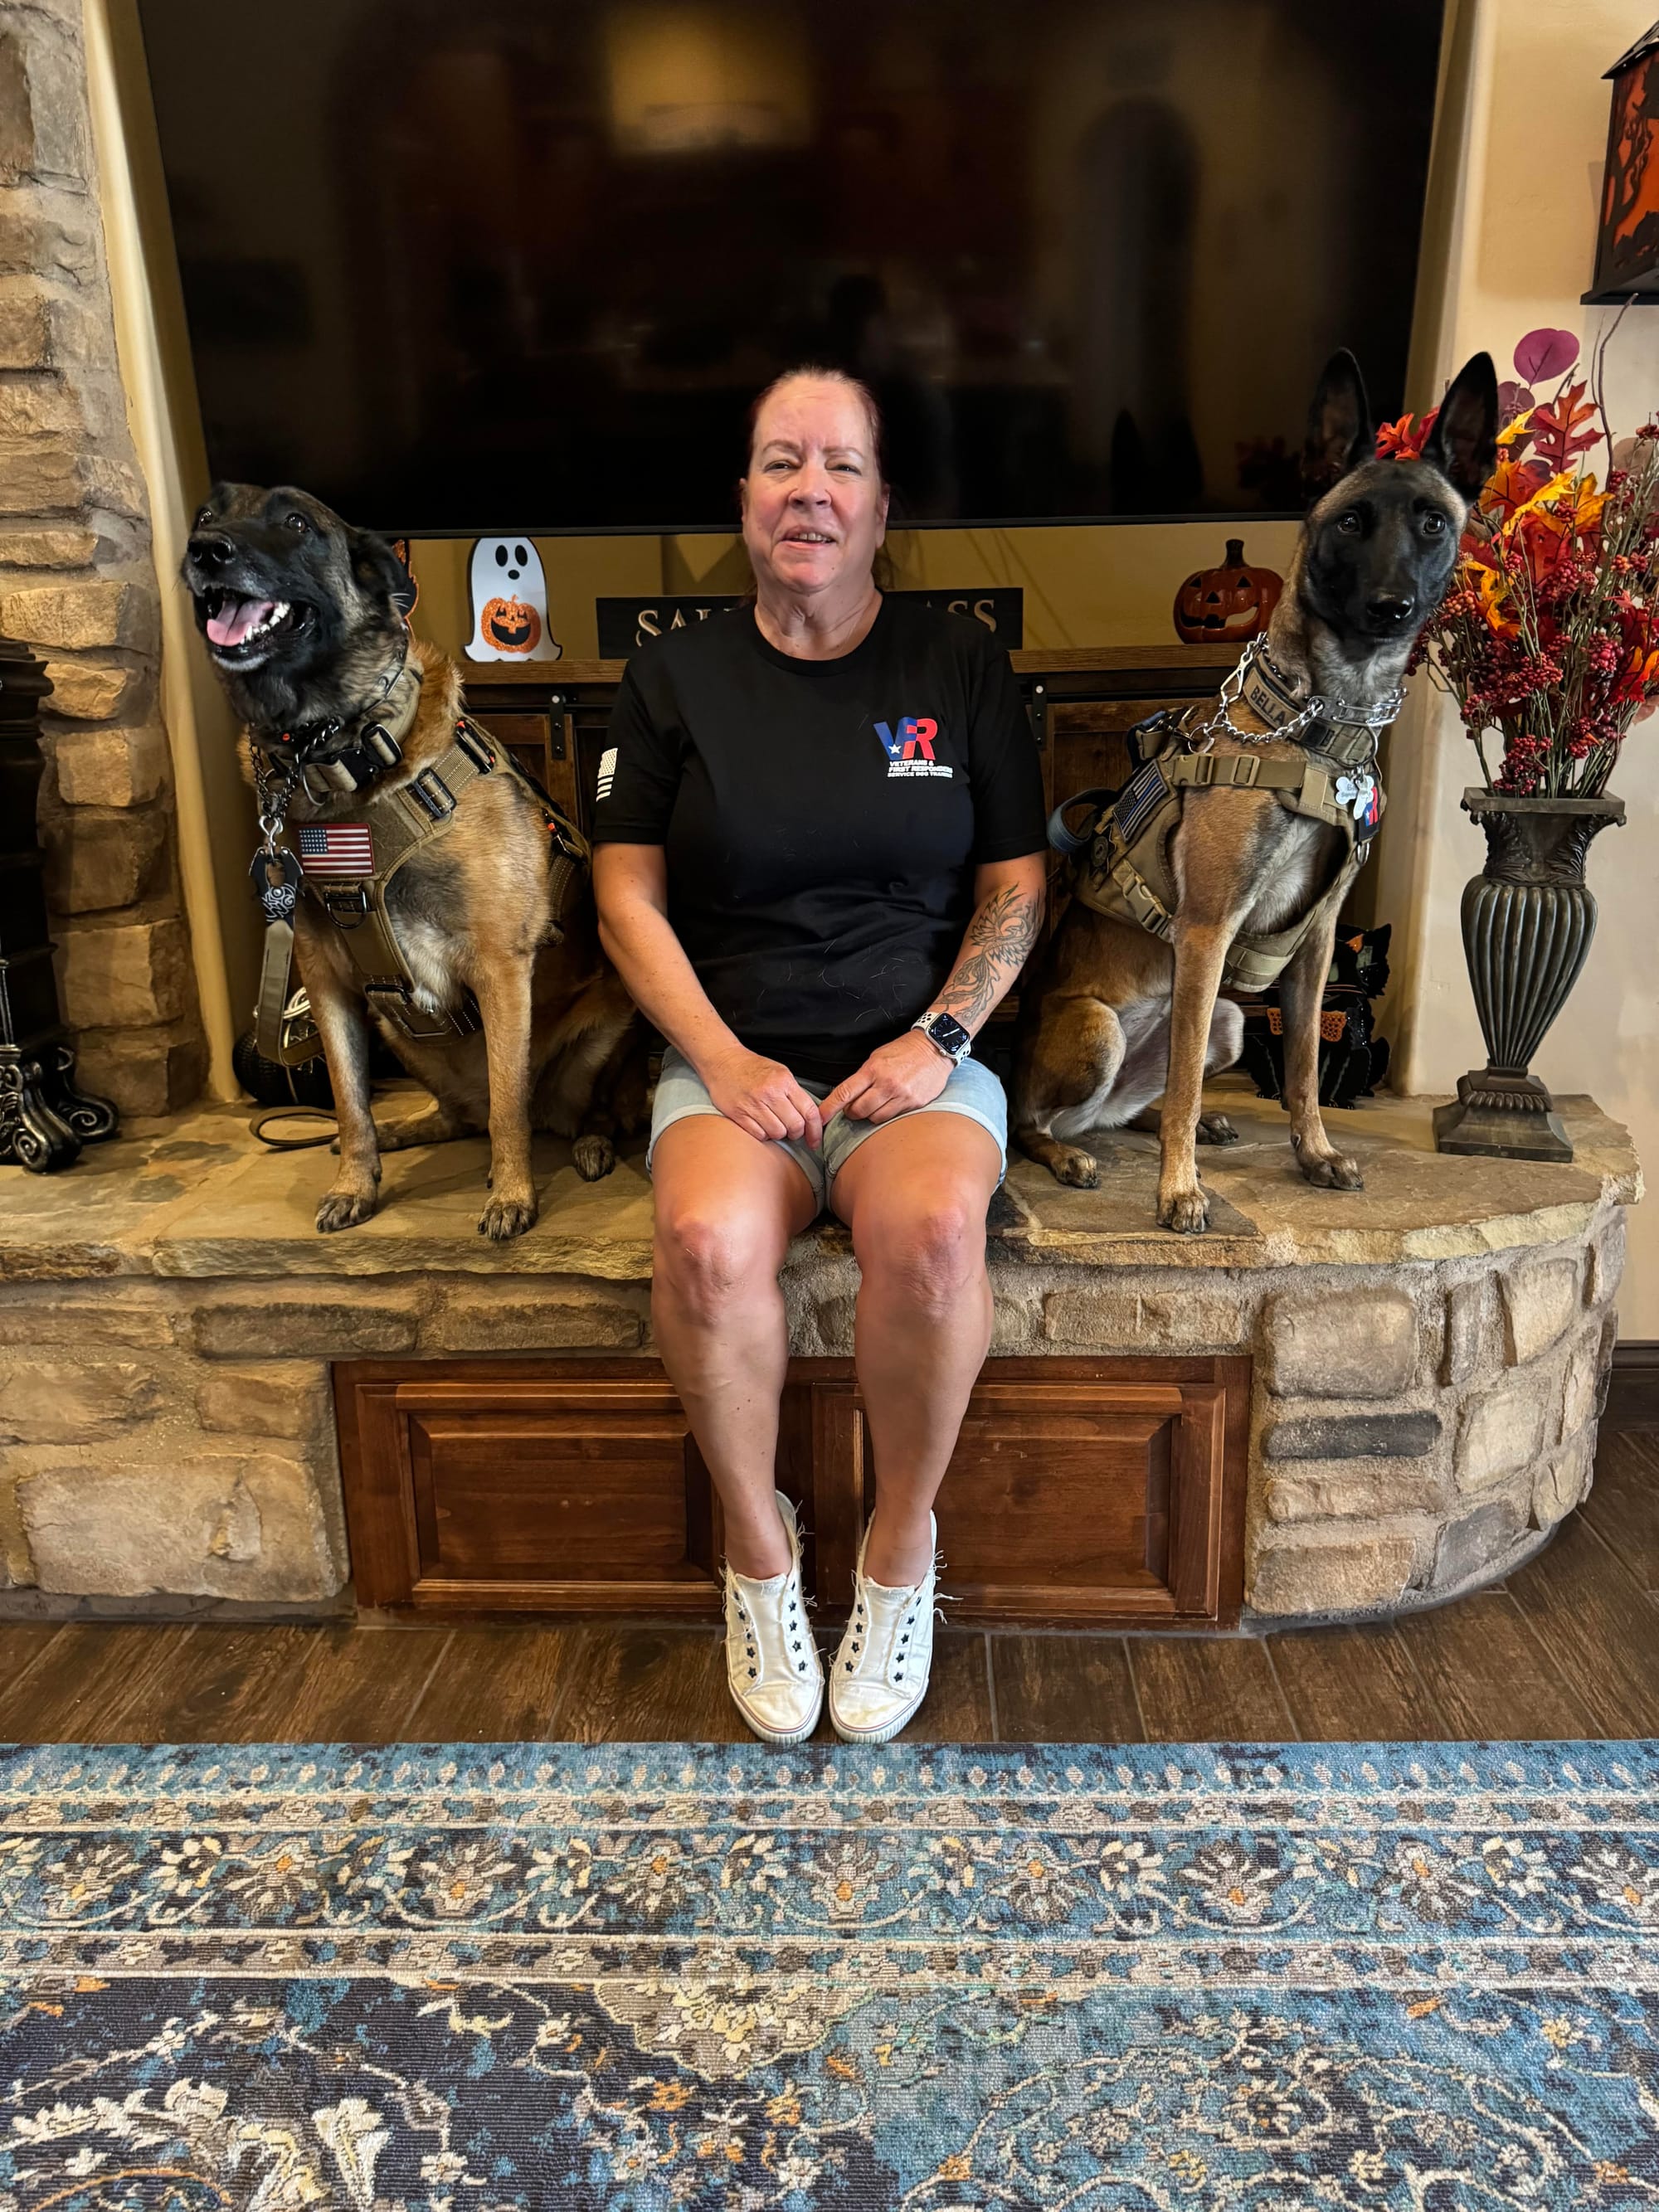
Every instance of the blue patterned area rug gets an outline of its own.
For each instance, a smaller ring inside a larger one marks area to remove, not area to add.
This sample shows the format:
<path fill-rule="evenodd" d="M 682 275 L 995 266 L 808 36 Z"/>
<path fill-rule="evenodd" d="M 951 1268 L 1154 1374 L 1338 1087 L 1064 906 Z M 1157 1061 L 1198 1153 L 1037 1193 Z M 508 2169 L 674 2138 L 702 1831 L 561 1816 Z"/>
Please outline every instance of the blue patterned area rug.
<path fill-rule="evenodd" d="M 775 2208 L 1053 2208 L 1053 2212 L 1635 2207 L 1659 2199 L 1659 1744 L 817 1749 L 648 1747 L 31 1748 L 0 1749 L 0 2212 L 497 2212 Z"/>

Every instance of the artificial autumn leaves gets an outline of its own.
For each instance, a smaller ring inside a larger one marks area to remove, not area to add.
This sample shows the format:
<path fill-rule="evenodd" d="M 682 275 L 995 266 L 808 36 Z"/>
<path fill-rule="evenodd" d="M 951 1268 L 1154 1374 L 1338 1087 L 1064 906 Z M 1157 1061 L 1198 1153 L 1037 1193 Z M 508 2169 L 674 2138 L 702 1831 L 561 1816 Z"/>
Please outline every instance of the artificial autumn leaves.
<path fill-rule="evenodd" d="M 1571 332 L 1540 330 L 1522 339 L 1514 358 L 1520 383 L 1500 386 L 1500 399 L 1512 417 L 1500 434 L 1498 464 L 1468 520 L 1452 589 L 1419 640 L 1416 656 L 1454 696 L 1477 748 L 1488 788 L 1520 795 L 1588 796 L 1604 789 L 1630 722 L 1659 696 L 1659 424 L 1650 423 L 1616 451 L 1589 380 L 1570 382 L 1579 349 Z M 1404 459 L 1419 457 L 1435 418 L 1433 413 L 1382 426 L 1378 453 Z M 1611 465 L 1602 487 L 1583 458 L 1606 441 Z M 1501 733 L 1503 757 L 1493 775 L 1481 739 L 1488 729 Z M 1528 386 L 1553 374 L 1561 379 L 1554 395 L 1540 401 Z"/>

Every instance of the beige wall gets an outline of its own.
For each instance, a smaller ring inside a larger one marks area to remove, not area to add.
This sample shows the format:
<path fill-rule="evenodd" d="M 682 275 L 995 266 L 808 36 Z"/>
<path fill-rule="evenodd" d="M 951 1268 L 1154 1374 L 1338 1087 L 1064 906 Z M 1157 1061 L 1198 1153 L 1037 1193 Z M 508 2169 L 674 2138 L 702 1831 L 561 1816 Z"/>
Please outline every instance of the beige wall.
<path fill-rule="evenodd" d="M 1413 402 L 1430 404 L 1468 354 L 1486 347 L 1508 376 L 1516 340 L 1540 324 L 1573 329 L 1589 348 L 1615 319 L 1612 312 L 1578 304 L 1589 280 L 1610 94 L 1601 74 L 1652 20 L 1646 0 L 1458 0 L 1437 151 L 1437 196 L 1429 218 L 1436 258 L 1419 298 Z M 1467 979 L 1457 910 L 1464 882 L 1480 868 L 1484 842 L 1457 803 L 1479 771 L 1458 720 L 1421 678 L 1391 744 L 1389 821 L 1379 858 L 1378 911 L 1405 923 L 1391 1016 L 1397 1040 L 1396 1080 L 1413 1091 L 1443 1091 L 1486 1058 Z M 1589 878 L 1601 904 L 1600 928 L 1583 977 L 1535 1063 L 1541 1079 L 1561 1091 L 1587 1091 L 1632 1127 L 1640 1154 L 1659 1164 L 1659 977 L 1655 968 L 1654 848 L 1659 817 L 1659 718 L 1636 726 L 1612 787 L 1627 801 L 1628 827 L 1604 833 L 1592 850 Z M 1659 307 L 1630 311 L 1608 348 L 1607 398 L 1616 431 L 1627 432 L 1659 407 Z M 1632 1218 L 1629 1267 L 1620 1303 L 1625 1338 L 1659 1339 L 1659 1208 L 1642 1207 Z"/>
<path fill-rule="evenodd" d="M 1186 574 L 1221 562 L 1229 536 L 1243 536 L 1250 562 L 1284 572 L 1296 542 L 1297 525 L 1263 520 L 1241 523 L 1129 524 L 1094 526 L 916 530 L 896 532 L 889 542 L 900 588 L 923 588 L 965 583 L 1019 586 L 1024 592 L 1024 641 L 1029 647 L 1174 644 L 1171 606 Z M 550 626 L 568 659 L 591 657 L 597 651 L 594 597 L 654 591 L 738 592 L 748 586 L 748 568 L 736 535 L 537 539 L 547 580 Z M 414 624 L 422 635 L 459 654 L 468 636 L 467 568 L 470 540 L 415 540 L 410 553 L 421 589 Z"/>

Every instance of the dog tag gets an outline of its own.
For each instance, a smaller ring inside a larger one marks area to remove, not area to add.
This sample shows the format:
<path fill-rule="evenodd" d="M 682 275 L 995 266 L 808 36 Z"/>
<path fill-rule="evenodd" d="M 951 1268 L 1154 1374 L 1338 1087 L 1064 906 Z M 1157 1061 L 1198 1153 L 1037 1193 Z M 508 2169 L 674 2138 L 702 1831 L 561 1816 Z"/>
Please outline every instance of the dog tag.
<path fill-rule="evenodd" d="M 249 872 L 256 896 L 268 921 L 292 922 L 302 874 L 300 860 L 292 852 L 282 848 L 269 851 L 263 848 L 255 853 Z"/>
<path fill-rule="evenodd" d="M 1374 833 L 1381 820 L 1376 780 L 1367 769 L 1352 776 L 1344 775 L 1338 777 L 1335 787 L 1336 802 L 1352 811 L 1356 825 L 1356 841 L 1364 842 Z"/>

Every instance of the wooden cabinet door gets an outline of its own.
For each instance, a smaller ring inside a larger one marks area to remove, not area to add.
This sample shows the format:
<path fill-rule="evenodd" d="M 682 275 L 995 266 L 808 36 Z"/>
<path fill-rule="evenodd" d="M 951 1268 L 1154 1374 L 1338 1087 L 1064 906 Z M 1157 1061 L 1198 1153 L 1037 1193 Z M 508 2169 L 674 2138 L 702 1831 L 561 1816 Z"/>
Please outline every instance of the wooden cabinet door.
<path fill-rule="evenodd" d="M 1132 773 L 1127 734 L 1133 727 L 1162 708 L 1182 711 L 1193 702 L 1182 699 L 1137 698 L 1054 703 L 1048 720 L 1054 804 L 1080 790 L 1103 786 L 1121 787 Z"/>
<path fill-rule="evenodd" d="M 1220 1624 L 1238 1613 L 1244 1445 L 1249 1361 L 1166 1362 L 1167 1376 L 1152 1363 L 1118 1363 L 1141 1374 L 1102 1375 L 1103 1362 L 1053 1360 L 993 1362 L 975 1389 L 935 1510 L 955 1620 L 1089 1625 Z M 820 1599 L 831 1608 L 848 1604 L 858 1533 L 874 1500 L 873 1470 L 862 1400 L 851 1381 L 815 1384 L 814 1499 Z"/>
<path fill-rule="evenodd" d="M 720 1606 L 717 1502 L 678 1398 L 660 1370 L 561 1375 L 522 1381 L 450 1366 L 375 1382 L 339 1370 L 343 1455 L 356 1591 L 361 1603 L 471 1609 L 635 1611 L 664 1616 L 717 1616 Z"/>
<path fill-rule="evenodd" d="M 361 1605 L 468 1612 L 614 1613 L 717 1620 L 722 1539 L 718 1501 L 676 1394 L 654 1360 L 620 1358 L 507 1362 L 487 1359 L 340 1363 L 334 1375 L 356 1594 Z M 1245 1358 L 1053 1358 L 993 1360 L 975 1387 L 937 1508 L 954 1619 L 1053 1625 L 1230 1626 L 1239 1613 L 1250 1363 Z M 874 1494 L 866 1413 L 849 1361 L 798 1359 L 783 1396 L 777 1486 L 805 1508 L 804 1579 L 831 1613 L 848 1606 L 859 1540 Z"/>

